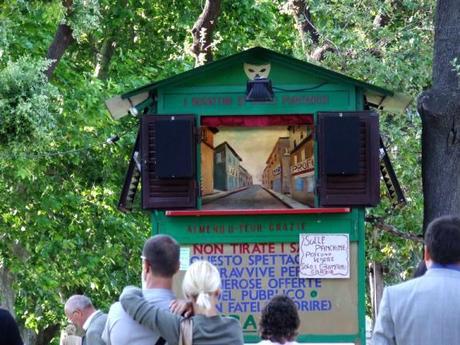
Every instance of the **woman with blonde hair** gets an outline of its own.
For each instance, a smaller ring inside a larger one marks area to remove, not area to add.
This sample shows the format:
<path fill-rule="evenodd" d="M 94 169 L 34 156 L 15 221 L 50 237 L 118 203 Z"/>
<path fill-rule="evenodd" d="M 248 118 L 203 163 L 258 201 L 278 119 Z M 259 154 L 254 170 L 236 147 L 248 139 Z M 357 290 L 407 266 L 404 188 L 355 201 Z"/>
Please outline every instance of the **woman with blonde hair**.
<path fill-rule="evenodd" d="M 192 339 L 193 345 L 243 345 L 243 339 L 241 325 L 237 319 L 219 316 L 216 307 L 221 289 L 221 282 L 219 273 L 216 267 L 207 261 L 196 261 L 190 266 L 185 275 L 182 286 L 184 296 L 193 304 L 192 329 L 193 338 Z M 123 307 L 131 317 L 145 327 L 149 328 L 163 337 L 168 344 L 178 344 L 182 317 L 161 309 L 145 300 L 140 289 L 133 287 L 126 287 L 120 297 L 120 301 Z"/>

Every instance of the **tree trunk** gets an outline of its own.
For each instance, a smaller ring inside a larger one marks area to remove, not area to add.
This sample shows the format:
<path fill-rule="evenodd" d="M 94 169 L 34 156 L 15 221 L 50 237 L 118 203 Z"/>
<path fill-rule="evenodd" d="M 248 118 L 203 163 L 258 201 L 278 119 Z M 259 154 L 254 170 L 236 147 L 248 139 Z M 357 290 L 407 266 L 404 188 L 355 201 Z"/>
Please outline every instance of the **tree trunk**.
<path fill-rule="evenodd" d="M 291 14 L 294 18 L 295 22 L 295 26 L 301 39 L 303 51 L 308 55 L 307 50 L 307 46 L 311 47 L 309 54 L 310 59 L 320 62 L 325 58 L 327 52 L 337 52 L 336 48 L 333 47 L 332 42 L 328 41 L 324 45 L 320 46 L 320 34 L 313 23 L 307 0 L 290 0 L 285 3 L 284 10 Z M 309 36 L 312 44 L 307 44 Z"/>
<path fill-rule="evenodd" d="M 384 286 L 383 273 L 383 268 L 381 263 L 375 262 L 371 262 L 369 269 L 369 281 L 371 301 L 372 308 L 372 312 L 373 326 L 378 314 L 378 310 L 383 293 Z"/>
<path fill-rule="evenodd" d="M 422 120 L 422 174 L 424 201 L 424 220 L 423 225 L 424 231 L 431 220 L 442 215 L 460 215 L 460 176 L 458 172 L 460 168 L 460 96 L 459 77 L 453 69 L 452 60 L 456 57 L 460 57 L 460 0 L 438 0 L 437 4 L 435 22 L 435 40 L 434 47 L 432 88 L 422 93 L 418 99 L 418 110 Z"/>
<path fill-rule="evenodd" d="M 54 38 L 48 50 L 47 55 L 47 59 L 50 59 L 52 61 L 48 69 L 45 73 L 48 80 L 50 80 L 57 65 L 64 54 L 66 50 L 74 40 L 72 34 L 72 30 L 70 26 L 66 24 L 59 24 Z M 73 2 L 73 0 L 62 0 L 62 4 L 65 9 L 67 17 L 71 13 Z"/>
<path fill-rule="evenodd" d="M 48 59 L 52 60 L 52 61 L 48 69 L 45 73 L 49 81 L 50 80 L 55 69 L 60 60 L 64 54 L 66 50 L 74 40 L 72 33 L 72 29 L 66 24 L 59 24 L 53 41 L 48 50 L 47 57 Z"/>
<path fill-rule="evenodd" d="M 310 55 L 310 57 L 314 60 L 319 62 L 322 61 L 325 57 L 327 52 L 336 52 L 336 49 L 332 46 L 329 44 L 324 44 L 324 45 L 315 49 Z"/>
<path fill-rule="evenodd" d="M 50 325 L 43 329 L 40 329 L 38 335 L 34 330 L 28 329 L 22 329 L 21 336 L 23 340 L 24 344 L 33 345 L 49 345 L 52 339 L 57 336 L 60 329 L 60 324 L 54 324 Z"/>
<path fill-rule="evenodd" d="M 193 42 L 192 44 L 191 51 L 195 58 L 195 65 L 198 66 L 213 60 L 212 49 L 212 39 L 214 31 L 220 11 L 220 0 L 206 0 L 205 6 L 197 21 L 195 23 L 192 29 Z"/>
<path fill-rule="evenodd" d="M 108 74 L 111 59 L 115 51 L 116 43 L 114 37 L 108 37 L 104 42 L 100 53 L 97 57 L 97 62 L 94 75 L 98 78 L 102 80 L 107 80 Z"/>
<path fill-rule="evenodd" d="M 120 32 L 124 32 L 127 28 L 131 26 L 129 22 L 117 20 L 110 20 L 107 28 L 106 29 L 105 38 L 100 49 L 95 43 L 95 50 L 96 54 L 94 75 L 101 80 L 107 80 L 109 73 L 109 69 L 111 60 L 115 52 L 117 45 L 117 40 L 120 36 Z M 125 9 L 128 5 L 128 0 L 117 0 L 116 2 L 108 11 L 104 16 L 108 18 L 123 18 Z M 135 34 L 133 33 L 132 39 L 134 39 Z"/>
<path fill-rule="evenodd" d="M 13 316 L 15 315 L 14 310 L 15 295 L 12 287 L 13 281 L 13 276 L 6 267 L 2 265 L 0 268 L 0 306 L 2 306 L 6 309 L 10 311 Z"/>
<path fill-rule="evenodd" d="M 382 28 L 386 26 L 390 23 L 392 18 L 388 12 L 388 8 L 390 7 L 392 13 L 397 13 L 397 10 L 398 12 L 400 6 L 402 6 L 401 0 L 381 0 L 381 7 L 377 14 L 374 18 L 373 23 L 374 28 L 377 29 Z"/>
<path fill-rule="evenodd" d="M 312 22 L 311 14 L 309 10 L 309 6 L 307 5 L 306 0 L 289 0 L 287 5 L 289 10 L 294 18 L 296 24 L 296 28 L 300 35 L 302 40 L 302 44 L 304 45 L 307 39 L 307 36 L 309 36 L 314 46 L 318 46 L 319 42 L 320 35 L 315 27 Z"/>
<path fill-rule="evenodd" d="M 373 24 L 374 28 L 380 28 L 384 27 L 390 22 L 390 18 L 386 13 L 381 10 L 380 10 L 376 16 L 374 17 Z"/>

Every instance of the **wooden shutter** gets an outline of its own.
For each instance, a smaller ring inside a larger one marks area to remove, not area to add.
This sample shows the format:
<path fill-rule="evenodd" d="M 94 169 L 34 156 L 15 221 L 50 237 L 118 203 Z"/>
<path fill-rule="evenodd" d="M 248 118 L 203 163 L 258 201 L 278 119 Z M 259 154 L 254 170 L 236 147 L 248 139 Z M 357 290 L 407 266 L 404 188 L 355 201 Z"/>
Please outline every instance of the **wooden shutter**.
<path fill-rule="evenodd" d="M 139 153 L 139 133 L 138 133 L 134 147 L 131 156 L 128 168 L 122 190 L 118 205 L 119 210 L 126 213 L 132 211 L 135 195 L 136 194 L 141 176 L 140 175 L 140 167 L 136 161 L 137 157 Z"/>
<path fill-rule="evenodd" d="M 380 138 L 380 171 L 384 182 L 386 186 L 388 191 L 388 195 L 392 203 L 393 207 L 400 205 L 405 205 L 406 201 L 403 190 L 402 190 L 393 167 L 385 146 L 381 137 Z"/>
<path fill-rule="evenodd" d="M 317 125 L 318 161 L 318 179 L 317 184 L 320 206 L 374 206 L 380 201 L 379 184 L 379 135 L 378 114 L 374 112 L 364 112 L 351 112 L 319 113 Z"/>
<path fill-rule="evenodd" d="M 144 115 L 141 120 L 141 143 L 140 141 L 142 172 L 142 208 L 147 209 L 172 209 L 195 208 L 197 196 L 196 169 L 196 132 L 195 119 L 193 115 L 164 115 L 160 116 Z"/>

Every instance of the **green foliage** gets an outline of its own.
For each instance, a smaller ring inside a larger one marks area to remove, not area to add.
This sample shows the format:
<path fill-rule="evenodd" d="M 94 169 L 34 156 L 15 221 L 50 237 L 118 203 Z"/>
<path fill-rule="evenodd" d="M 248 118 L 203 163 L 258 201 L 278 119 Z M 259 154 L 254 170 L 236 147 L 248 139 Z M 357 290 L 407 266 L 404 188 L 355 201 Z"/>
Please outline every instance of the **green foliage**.
<path fill-rule="evenodd" d="M 217 57 L 229 55 L 256 46 L 262 46 L 286 54 L 291 54 L 297 42 L 296 35 L 293 24 L 293 19 L 286 14 L 280 13 L 279 9 L 284 1 L 263 0 L 255 1 L 222 2 L 223 9 L 217 25 L 219 41 L 215 49 L 215 54 Z"/>
<path fill-rule="evenodd" d="M 402 231 L 417 234 L 422 234 L 423 208 L 423 199 L 421 179 L 421 121 L 416 113 L 415 102 L 417 95 L 430 85 L 433 41 L 433 16 L 435 0 L 382 1 L 378 0 L 359 1 L 353 0 L 341 0 L 319 1 L 309 3 L 313 22 L 321 36 L 320 46 L 327 43 L 333 46 L 337 51 L 333 53 L 327 53 L 320 65 L 367 82 L 410 95 L 414 100 L 405 115 L 381 113 L 380 128 L 396 173 L 407 199 L 407 205 L 396 209 L 392 207 L 382 183 L 382 201 L 379 206 L 368 211 L 373 216 L 383 217 L 384 221 Z M 366 228 L 367 234 L 367 260 L 383 262 L 387 272 L 385 278 L 389 283 L 403 280 L 410 277 L 415 266 L 421 258 L 421 245 L 375 228 L 368 224 Z M 309 55 L 314 48 L 310 42 L 304 46 L 298 44 L 294 50 L 297 57 L 309 60 Z M 374 18 L 379 14 L 385 16 L 386 22 L 381 25 L 374 24 Z"/>
<path fill-rule="evenodd" d="M 382 182 L 382 200 L 379 206 L 369 211 L 372 215 L 384 218 L 386 223 L 402 231 L 417 235 L 422 235 L 423 205 L 421 170 L 421 120 L 417 115 L 402 117 L 384 113 L 381 116 L 381 130 L 392 164 L 407 200 L 407 205 L 394 208 L 386 196 L 387 192 Z M 420 243 L 400 238 L 392 234 L 385 233 L 368 225 L 366 229 L 367 233 L 367 257 L 369 261 L 375 261 L 383 263 L 388 273 L 384 276 L 389 284 L 410 278 L 417 264 L 422 258 L 422 247 Z"/>
<path fill-rule="evenodd" d="M 425 87 L 430 84 L 431 76 L 431 62 L 433 34 L 432 29 L 435 0 L 411 1 L 383 1 L 379 0 L 363 1 L 347 1 L 318 2 L 310 8 L 319 32 L 324 34 L 322 39 L 332 42 L 334 47 L 338 50 L 338 54 L 327 54 L 326 60 L 321 64 L 356 78 L 393 89 L 402 91 L 415 97 Z M 389 21 L 387 25 L 377 27 L 373 22 L 374 17 L 380 13 L 387 15 Z"/>
<path fill-rule="evenodd" d="M 60 96 L 56 88 L 49 84 L 43 72 L 47 69 L 49 62 L 44 60 L 35 60 L 28 57 L 24 57 L 15 62 L 8 62 L 5 68 L 0 71 L 0 144 L 4 145 L 14 142 L 39 142 L 45 140 L 54 127 L 55 123 L 55 115 L 59 113 L 61 102 Z"/>
<path fill-rule="evenodd" d="M 11 22 L 6 19 L 0 22 L 0 61 L 3 59 L 6 53 L 9 49 L 9 38 L 11 34 Z"/>
<path fill-rule="evenodd" d="M 72 6 L 67 16 L 65 16 L 64 21 L 72 28 L 72 32 L 73 36 L 76 40 L 80 42 L 85 39 L 86 39 L 88 34 L 98 29 L 100 24 L 100 15 L 99 0 L 72 0 Z"/>
<path fill-rule="evenodd" d="M 8 14 L 17 23 L 21 23 L 24 30 L 18 32 L 16 24 L 2 25 L 2 58 L 0 62 L 0 112 L 1 116 L 0 169 L 0 196 L 4 201 L 0 207 L 0 263 L 13 274 L 16 299 L 16 313 L 22 323 L 37 332 L 52 324 L 64 322 L 63 301 L 73 293 L 87 293 L 98 306 L 106 310 L 117 297 L 123 285 L 139 283 L 139 253 L 143 242 L 150 232 L 148 218 L 141 213 L 125 217 L 115 208 L 136 129 L 134 118 L 115 125 L 107 115 L 102 101 L 110 96 L 104 84 L 92 76 L 93 62 L 90 55 L 78 54 L 78 47 L 61 61 L 52 84 L 46 81 L 43 72 L 48 64 L 41 59 L 53 37 L 59 15 L 57 3 L 47 7 L 32 2 L 22 6 L 2 4 L 1 16 Z M 104 140 L 115 132 L 123 135 L 118 146 L 109 146 Z M 34 19 L 28 15 L 41 13 Z M 47 30 L 39 31 L 40 25 Z"/>

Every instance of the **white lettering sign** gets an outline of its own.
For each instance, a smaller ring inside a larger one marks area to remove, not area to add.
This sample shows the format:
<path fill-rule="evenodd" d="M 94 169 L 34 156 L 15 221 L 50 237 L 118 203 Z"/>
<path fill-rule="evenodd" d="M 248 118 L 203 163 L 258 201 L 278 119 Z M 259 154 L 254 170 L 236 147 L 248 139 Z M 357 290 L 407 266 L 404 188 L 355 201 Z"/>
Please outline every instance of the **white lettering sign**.
<path fill-rule="evenodd" d="M 350 261 L 349 238 L 349 234 L 300 234 L 299 241 L 299 253 L 300 265 L 299 276 L 302 278 L 350 278 Z"/>
<path fill-rule="evenodd" d="M 190 265 L 190 248 L 186 247 L 180 247 L 180 266 L 179 270 L 182 271 L 187 271 Z"/>
<path fill-rule="evenodd" d="M 312 171 L 314 168 L 314 162 L 312 157 L 309 158 L 291 166 L 290 169 L 292 174 L 299 174 L 303 172 L 305 172 Z"/>

